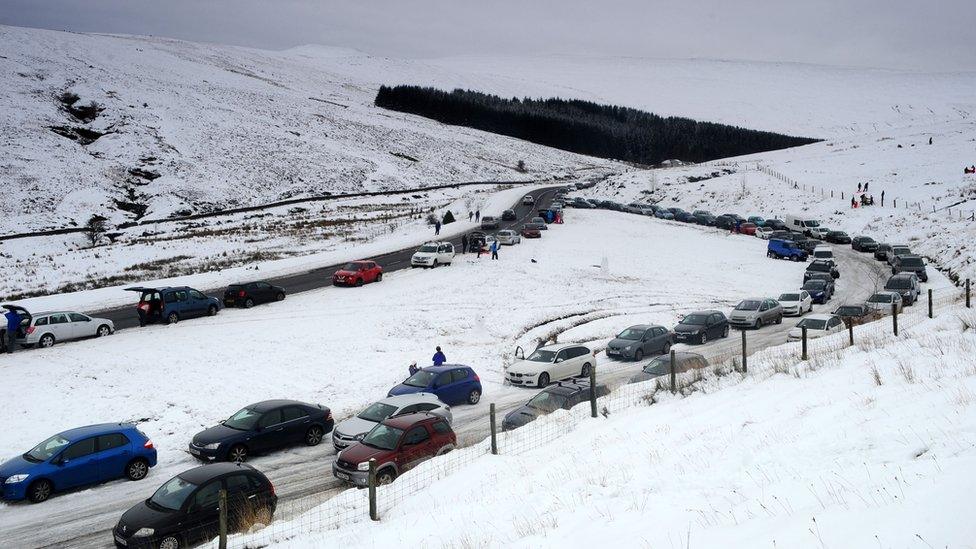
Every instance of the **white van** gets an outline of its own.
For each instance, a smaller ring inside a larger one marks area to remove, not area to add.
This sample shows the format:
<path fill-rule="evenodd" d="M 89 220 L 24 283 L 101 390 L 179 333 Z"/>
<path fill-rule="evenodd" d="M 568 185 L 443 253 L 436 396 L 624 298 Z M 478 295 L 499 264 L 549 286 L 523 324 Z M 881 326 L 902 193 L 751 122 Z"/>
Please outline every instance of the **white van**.
<path fill-rule="evenodd" d="M 820 228 L 820 222 L 815 219 L 807 217 L 786 216 L 785 221 L 788 230 L 795 232 L 801 233 L 807 236 L 811 236 L 811 229 Z"/>
<path fill-rule="evenodd" d="M 819 245 L 814 248 L 812 255 L 812 259 L 828 259 L 833 260 L 834 258 L 832 251 L 832 248 L 828 246 Z"/>

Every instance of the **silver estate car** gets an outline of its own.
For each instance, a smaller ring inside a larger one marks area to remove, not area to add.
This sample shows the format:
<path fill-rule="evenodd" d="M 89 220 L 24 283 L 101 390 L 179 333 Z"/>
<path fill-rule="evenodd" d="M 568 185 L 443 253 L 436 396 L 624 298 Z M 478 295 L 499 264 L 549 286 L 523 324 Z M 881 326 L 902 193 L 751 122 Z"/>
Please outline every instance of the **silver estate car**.
<path fill-rule="evenodd" d="M 72 311 L 31 313 L 31 318 L 25 329 L 25 336 L 19 340 L 20 344 L 26 346 L 51 347 L 57 342 L 93 337 L 102 337 L 112 334 L 115 330 L 114 323 L 108 319 L 92 317 L 84 314 Z"/>
<path fill-rule="evenodd" d="M 394 416 L 422 412 L 428 412 L 446 419 L 449 424 L 454 421 L 450 407 L 438 399 L 434 394 L 421 392 L 394 396 L 385 398 L 373 403 L 358 414 L 347 419 L 335 426 L 332 434 L 333 444 L 337 451 L 345 448 L 358 441 L 379 423 L 388 418 Z"/>
<path fill-rule="evenodd" d="M 733 310 L 729 316 L 731 325 L 740 328 L 760 328 L 765 325 L 782 322 L 784 312 L 782 307 L 777 300 L 770 298 L 750 298 L 741 301 Z"/>

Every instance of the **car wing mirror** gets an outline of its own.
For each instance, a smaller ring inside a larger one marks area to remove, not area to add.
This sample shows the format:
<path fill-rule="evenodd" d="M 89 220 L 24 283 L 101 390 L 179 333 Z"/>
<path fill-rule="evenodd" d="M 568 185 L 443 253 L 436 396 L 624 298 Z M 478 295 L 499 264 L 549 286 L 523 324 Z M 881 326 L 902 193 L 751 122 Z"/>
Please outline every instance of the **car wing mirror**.
<path fill-rule="evenodd" d="M 563 362 L 564 359 L 560 357 L 555 360 L 555 363 L 559 363 Z"/>

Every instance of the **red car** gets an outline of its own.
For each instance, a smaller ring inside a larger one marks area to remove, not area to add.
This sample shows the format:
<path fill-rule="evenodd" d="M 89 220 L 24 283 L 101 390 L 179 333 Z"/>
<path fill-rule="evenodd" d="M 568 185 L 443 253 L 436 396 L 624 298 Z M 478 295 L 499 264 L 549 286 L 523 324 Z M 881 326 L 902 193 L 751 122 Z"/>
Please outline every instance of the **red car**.
<path fill-rule="evenodd" d="M 347 264 L 333 274 L 333 284 L 337 286 L 361 286 L 365 283 L 378 282 L 382 280 L 382 267 L 372 261 L 354 261 Z"/>
<path fill-rule="evenodd" d="M 369 459 L 376 459 L 377 484 L 391 484 L 398 476 L 425 460 L 447 453 L 457 446 L 456 436 L 447 420 L 434 414 L 421 412 L 387 418 L 377 425 L 358 442 L 341 451 L 333 463 L 333 474 L 336 478 L 360 486 L 368 486 Z"/>
<path fill-rule="evenodd" d="M 541 231 L 537 228 L 529 226 L 524 226 L 521 231 L 521 236 L 525 238 L 541 238 Z"/>
<path fill-rule="evenodd" d="M 741 234 L 755 236 L 756 232 L 757 226 L 756 224 L 747 222 L 740 225 L 739 231 Z"/>

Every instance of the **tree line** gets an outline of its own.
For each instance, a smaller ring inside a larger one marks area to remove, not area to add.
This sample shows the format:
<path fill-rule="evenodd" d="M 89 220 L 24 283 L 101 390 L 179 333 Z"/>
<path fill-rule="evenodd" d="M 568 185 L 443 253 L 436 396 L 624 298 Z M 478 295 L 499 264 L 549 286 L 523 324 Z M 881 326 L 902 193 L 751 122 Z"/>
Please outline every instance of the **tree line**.
<path fill-rule="evenodd" d="M 515 98 L 508 99 L 475 91 L 456 89 L 450 92 L 429 87 L 401 85 L 392 87 L 380 86 L 374 105 L 387 109 L 423 116 L 448 124 L 468 127 L 521 139 L 535 143 L 581 154 L 642 164 L 656 164 L 669 159 L 698 162 L 810 144 L 819 140 L 677 117 L 664 117 L 633 108 L 599 104 L 583 100 Z"/>

